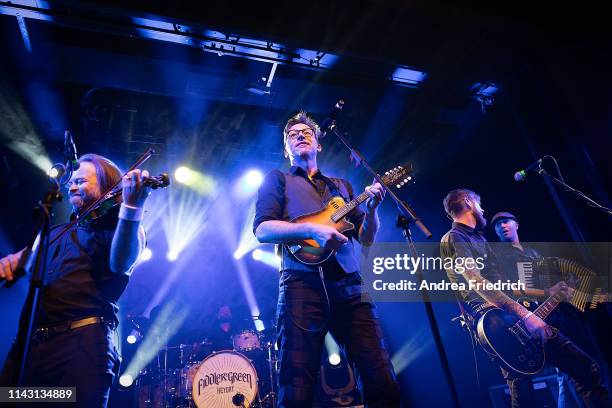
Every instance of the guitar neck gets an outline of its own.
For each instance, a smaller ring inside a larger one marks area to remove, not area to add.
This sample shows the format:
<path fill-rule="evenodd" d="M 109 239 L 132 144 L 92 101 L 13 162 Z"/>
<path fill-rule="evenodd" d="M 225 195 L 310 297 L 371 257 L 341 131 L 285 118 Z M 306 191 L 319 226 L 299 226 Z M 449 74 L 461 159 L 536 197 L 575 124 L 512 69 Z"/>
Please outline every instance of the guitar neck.
<path fill-rule="evenodd" d="M 334 212 L 331 218 L 335 222 L 337 222 L 343 218 L 362 203 L 368 199 L 369 195 L 364 191 L 359 195 L 352 200 L 347 203 Z"/>
<path fill-rule="evenodd" d="M 545 320 L 550 314 L 559 304 L 562 300 L 561 294 L 557 293 L 549 298 L 537 308 L 534 312 L 540 319 Z"/>

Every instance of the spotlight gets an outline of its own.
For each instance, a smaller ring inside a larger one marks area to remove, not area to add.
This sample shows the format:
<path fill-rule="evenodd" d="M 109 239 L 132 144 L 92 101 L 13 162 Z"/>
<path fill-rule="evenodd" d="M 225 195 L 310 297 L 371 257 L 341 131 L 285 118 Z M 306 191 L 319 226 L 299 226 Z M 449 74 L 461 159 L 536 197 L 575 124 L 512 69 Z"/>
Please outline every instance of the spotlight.
<path fill-rule="evenodd" d="M 139 261 L 147 261 L 151 259 L 152 257 L 152 252 L 150 248 L 144 248 L 140 255 Z"/>
<path fill-rule="evenodd" d="M 215 182 L 213 178 L 184 166 L 180 166 L 175 170 L 174 175 L 177 182 L 185 185 L 201 195 L 210 195 L 215 189 Z"/>
<path fill-rule="evenodd" d="M 252 257 L 253 259 L 258 261 L 262 260 L 263 255 L 263 251 L 260 249 L 258 248 L 252 251 Z"/>
<path fill-rule="evenodd" d="M 171 250 L 172 251 L 168 251 L 166 255 L 167 260 L 173 262 L 177 260 L 178 258 L 179 253 Z"/>
<path fill-rule="evenodd" d="M 341 361 L 341 357 L 339 354 L 335 353 L 330 355 L 329 355 L 328 359 L 329 363 L 333 366 L 335 366 L 339 365 Z"/>
<path fill-rule="evenodd" d="M 193 181 L 193 171 L 187 167 L 183 166 L 181 166 L 176 169 L 174 174 L 176 181 L 183 184 L 188 184 L 192 179 Z"/>
<path fill-rule="evenodd" d="M 256 169 L 252 169 L 245 173 L 237 182 L 234 188 L 234 194 L 241 198 L 247 198 L 253 195 L 257 190 L 261 184 L 264 178 L 262 172 Z"/>
<path fill-rule="evenodd" d="M 327 352 L 328 358 L 329 363 L 333 366 L 340 364 L 341 360 L 339 347 L 332 335 L 328 332 L 325 337 L 324 343 Z"/>
<path fill-rule="evenodd" d="M 248 184 L 255 189 L 257 189 L 261 184 L 263 180 L 263 176 L 261 172 L 257 170 L 250 170 L 245 176 L 245 178 Z"/>
<path fill-rule="evenodd" d="M 131 334 L 127 336 L 126 340 L 128 344 L 135 344 L 137 340 L 137 336 L 132 334 Z"/>
<path fill-rule="evenodd" d="M 55 167 L 52 167 L 47 173 L 49 177 L 54 178 L 58 178 L 59 174 L 60 174 L 59 170 Z"/>
<path fill-rule="evenodd" d="M 274 268 L 278 268 L 280 265 L 280 259 L 274 252 L 266 251 L 261 249 L 257 248 L 252 251 L 251 255 L 254 260 L 262 262 Z"/>
<path fill-rule="evenodd" d="M 255 327 L 258 332 L 262 332 L 265 328 L 264 322 L 257 317 L 258 318 L 254 318 L 254 323 Z"/>
<path fill-rule="evenodd" d="M 124 375 L 120 376 L 119 381 L 120 385 L 126 388 L 131 386 L 133 384 L 134 380 L 134 378 L 129 374 L 122 374 Z"/>

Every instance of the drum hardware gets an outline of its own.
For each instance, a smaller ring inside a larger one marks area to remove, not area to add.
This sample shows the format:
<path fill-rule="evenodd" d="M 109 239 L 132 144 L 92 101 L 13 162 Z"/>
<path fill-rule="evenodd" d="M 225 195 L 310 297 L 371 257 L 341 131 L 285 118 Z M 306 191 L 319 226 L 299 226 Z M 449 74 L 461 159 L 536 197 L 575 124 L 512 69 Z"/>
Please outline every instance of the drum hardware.
<path fill-rule="evenodd" d="M 138 391 L 138 408 L 221 408 L 225 407 L 274 408 L 277 404 L 276 381 L 278 377 L 278 360 L 273 342 L 268 339 L 272 337 L 272 331 L 258 332 L 251 330 L 243 330 L 230 337 L 235 349 L 212 352 L 212 343 L 206 339 L 199 343 L 172 345 L 165 344 L 153 362 L 140 373 L 136 383 Z M 244 379 L 250 379 L 250 384 L 244 389 L 239 387 L 245 385 Z"/>

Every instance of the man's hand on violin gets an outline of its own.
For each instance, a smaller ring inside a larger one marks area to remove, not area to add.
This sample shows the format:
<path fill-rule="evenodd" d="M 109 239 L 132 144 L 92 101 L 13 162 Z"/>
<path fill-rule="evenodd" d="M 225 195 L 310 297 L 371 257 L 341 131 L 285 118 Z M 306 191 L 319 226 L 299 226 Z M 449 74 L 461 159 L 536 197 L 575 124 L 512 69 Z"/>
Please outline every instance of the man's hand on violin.
<path fill-rule="evenodd" d="M 122 180 L 122 186 L 123 190 L 122 195 L 123 201 L 127 206 L 142 208 L 146 200 L 150 193 L 150 187 L 146 186 L 144 182 L 149 176 L 149 171 L 136 169 L 127 173 Z"/>

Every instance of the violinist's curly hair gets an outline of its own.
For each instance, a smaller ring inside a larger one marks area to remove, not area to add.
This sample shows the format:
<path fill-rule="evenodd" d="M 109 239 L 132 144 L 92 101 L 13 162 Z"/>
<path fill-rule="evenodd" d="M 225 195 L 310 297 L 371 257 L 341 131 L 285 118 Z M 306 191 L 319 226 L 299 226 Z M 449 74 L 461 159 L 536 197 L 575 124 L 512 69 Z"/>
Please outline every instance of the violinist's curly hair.
<path fill-rule="evenodd" d="M 94 153 L 90 153 L 81 156 L 78 161 L 79 163 L 86 162 L 92 163 L 95 167 L 97 180 L 100 187 L 100 191 L 103 193 L 115 184 L 121 180 L 122 173 L 118 166 L 113 162 L 105 157 Z"/>

